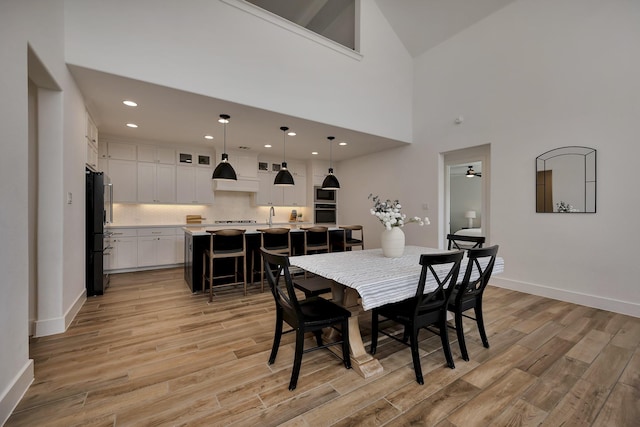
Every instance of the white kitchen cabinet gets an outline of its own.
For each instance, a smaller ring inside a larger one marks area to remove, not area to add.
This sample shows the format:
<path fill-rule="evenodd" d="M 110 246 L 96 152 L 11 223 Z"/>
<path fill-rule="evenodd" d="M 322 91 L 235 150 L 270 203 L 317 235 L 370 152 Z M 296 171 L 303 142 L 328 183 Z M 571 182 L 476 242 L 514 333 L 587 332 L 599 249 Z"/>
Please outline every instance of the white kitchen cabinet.
<path fill-rule="evenodd" d="M 137 229 L 112 229 L 113 233 L 112 237 L 109 239 L 109 243 L 112 247 L 109 265 L 110 270 L 126 269 L 135 268 L 138 266 L 138 244 Z"/>
<path fill-rule="evenodd" d="M 176 249 L 177 249 L 175 232 L 174 228 L 142 228 L 138 230 L 137 255 L 138 267 L 169 265 L 176 263 L 177 256 Z"/>
<path fill-rule="evenodd" d="M 272 159 L 265 159 L 263 162 L 268 164 L 268 170 L 259 170 L 257 174 L 259 183 L 259 190 L 255 196 L 255 204 L 259 206 L 306 206 L 307 197 L 306 172 L 306 163 L 296 161 L 288 162 L 288 169 L 291 173 L 294 179 L 295 185 L 291 187 L 278 187 L 273 184 L 278 171 L 273 171 L 273 165 L 279 163 Z"/>
<path fill-rule="evenodd" d="M 176 199 L 176 169 L 174 165 L 170 165 L 155 163 L 137 162 L 137 201 L 141 203 L 175 203 Z"/>
<path fill-rule="evenodd" d="M 180 228 L 181 229 L 176 229 L 175 241 L 175 245 L 176 257 L 175 262 L 179 264 L 183 264 L 185 259 L 185 255 L 184 251 L 185 247 L 185 235 L 184 231 Z"/>
<path fill-rule="evenodd" d="M 141 144 L 137 146 L 137 160 L 141 162 L 158 163 L 171 165 L 176 163 L 176 151 L 171 148 Z"/>
<path fill-rule="evenodd" d="M 89 139 L 86 139 L 87 143 L 87 154 L 86 163 L 91 169 L 95 170 L 99 170 L 98 157 L 98 148 L 92 143 L 91 143 Z"/>
<path fill-rule="evenodd" d="M 99 157 L 98 150 L 98 131 L 97 127 L 90 116 L 88 112 L 86 114 L 86 126 L 85 137 L 87 152 L 86 163 L 91 169 L 95 170 L 99 170 L 98 157 Z"/>
<path fill-rule="evenodd" d="M 106 144 L 106 151 L 104 151 L 102 155 L 109 159 L 127 160 L 136 161 L 136 146 L 135 144 L 116 142 L 111 142 L 111 141 Z"/>
<path fill-rule="evenodd" d="M 214 197 L 212 177 L 212 170 L 209 168 L 179 165 L 176 169 L 176 198 L 178 203 L 187 204 L 209 204 L 213 203 Z"/>
<path fill-rule="evenodd" d="M 108 165 L 108 174 L 111 179 L 113 187 L 113 201 L 117 203 L 134 203 L 138 201 L 137 196 L 137 162 L 133 161 L 123 160 L 109 159 L 107 163 Z"/>

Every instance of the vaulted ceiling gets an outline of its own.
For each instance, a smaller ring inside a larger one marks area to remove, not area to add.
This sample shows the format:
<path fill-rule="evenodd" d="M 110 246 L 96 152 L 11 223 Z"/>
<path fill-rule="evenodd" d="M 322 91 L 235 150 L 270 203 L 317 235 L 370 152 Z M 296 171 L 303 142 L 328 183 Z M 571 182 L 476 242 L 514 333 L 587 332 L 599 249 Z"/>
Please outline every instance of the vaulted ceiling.
<path fill-rule="evenodd" d="M 200 131 L 191 137 L 195 129 L 203 129 L 203 122 L 211 128 L 211 111 L 222 112 L 230 111 L 228 102 L 74 66 L 69 66 L 85 98 L 89 110 L 98 125 L 101 134 L 131 137 L 131 130 L 122 125 L 129 121 L 120 105 L 121 101 L 135 95 L 145 106 L 144 111 L 136 111 L 137 120 L 144 120 L 146 125 L 135 130 L 135 138 L 163 142 L 198 144 L 212 144 L 203 139 Z M 416 57 L 515 0 L 374 0 L 410 54 Z M 276 155 L 281 153 L 265 150 L 264 125 L 279 127 L 285 123 L 307 137 L 297 139 L 295 144 L 287 144 L 287 156 L 300 159 L 311 158 L 311 151 L 317 150 L 319 159 L 328 159 L 327 145 L 321 145 L 327 135 L 338 135 L 350 144 L 346 147 L 332 150 L 336 161 L 357 157 L 370 152 L 401 146 L 401 142 L 258 109 L 252 107 L 233 104 L 233 110 L 241 112 L 242 120 L 234 123 L 232 118 L 229 127 L 229 148 L 234 149 L 241 144 L 256 152 L 265 152 Z M 328 21 L 344 12 L 345 0 L 251 0 L 257 4 L 269 4 L 278 13 L 299 20 L 301 25 L 314 26 L 315 30 L 328 27 Z M 219 135 L 213 135 L 220 141 Z"/>

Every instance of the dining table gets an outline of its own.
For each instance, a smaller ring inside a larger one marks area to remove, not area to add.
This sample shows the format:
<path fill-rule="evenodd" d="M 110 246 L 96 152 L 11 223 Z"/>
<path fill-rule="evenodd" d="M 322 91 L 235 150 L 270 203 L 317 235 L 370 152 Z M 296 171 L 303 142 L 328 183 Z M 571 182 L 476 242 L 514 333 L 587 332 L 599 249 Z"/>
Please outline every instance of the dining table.
<path fill-rule="evenodd" d="M 352 315 L 349 321 L 349 336 L 351 352 L 352 366 L 359 374 L 366 378 L 379 374 L 384 370 L 379 361 L 368 353 L 365 349 L 358 319 L 363 313 L 377 307 L 414 297 L 422 268 L 419 262 L 421 254 L 431 254 L 452 252 L 451 250 L 414 246 L 405 246 L 403 255 L 396 258 L 389 258 L 384 256 L 381 249 L 373 249 L 294 256 L 289 259 L 291 265 L 330 280 L 332 289 L 332 300 L 350 310 Z M 504 272 L 504 259 L 497 256 L 492 273 L 497 274 Z M 433 277 L 427 276 L 424 292 L 434 291 L 438 285 Z M 468 258 L 464 256 L 457 282 L 462 280 L 466 269 Z M 472 274 L 471 279 L 477 278 L 477 271 Z M 439 268 L 449 268 L 445 265 Z"/>

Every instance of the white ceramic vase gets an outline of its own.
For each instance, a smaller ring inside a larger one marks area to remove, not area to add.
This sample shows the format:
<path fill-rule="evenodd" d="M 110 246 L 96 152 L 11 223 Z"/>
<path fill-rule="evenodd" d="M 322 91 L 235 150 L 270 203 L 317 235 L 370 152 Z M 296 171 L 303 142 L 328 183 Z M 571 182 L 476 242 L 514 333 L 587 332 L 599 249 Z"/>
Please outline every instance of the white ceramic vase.
<path fill-rule="evenodd" d="M 381 245 L 384 257 L 395 258 L 400 257 L 403 255 L 405 244 L 405 237 L 404 233 L 400 227 L 392 227 L 391 230 L 384 229 L 381 236 Z"/>

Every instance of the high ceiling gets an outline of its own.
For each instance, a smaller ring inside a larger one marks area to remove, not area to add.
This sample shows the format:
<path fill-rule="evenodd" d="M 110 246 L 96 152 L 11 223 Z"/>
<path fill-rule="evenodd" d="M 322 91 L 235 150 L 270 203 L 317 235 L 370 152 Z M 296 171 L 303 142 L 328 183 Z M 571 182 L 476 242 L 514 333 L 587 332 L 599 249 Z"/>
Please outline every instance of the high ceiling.
<path fill-rule="evenodd" d="M 98 126 L 100 134 L 177 144 L 204 145 L 221 148 L 223 137 L 223 126 L 217 123 L 217 114 L 228 113 L 232 116 L 227 128 L 227 149 L 236 149 L 242 147 L 260 153 L 267 153 L 279 157 L 282 153 L 283 134 L 278 127 L 286 125 L 297 132 L 297 136 L 287 137 L 286 154 L 291 159 L 329 159 L 327 136 L 336 135 L 336 142 L 347 141 L 347 146 L 333 146 L 333 158 L 337 161 L 353 158 L 369 153 L 401 146 L 402 142 L 229 102 L 75 66 L 68 66 L 85 98 L 87 107 Z M 417 56 L 515 0 L 375 0 L 398 36 L 412 56 Z M 301 0 L 296 2 L 271 0 L 261 0 L 262 3 L 275 2 L 281 7 L 285 4 L 298 5 L 305 3 L 305 14 L 299 10 L 295 13 L 309 22 L 318 22 L 308 11 L 327 12 L 329 0 Z M 141 106 L 133 109 L 122 105 L 122 99 L 135 99 Z M 130 122 L 137 123 L 141 126 L 133 130 L 123 125 Z M 212 142 L 202 138 L 206 134 L 214 135 Z M 312 156 L 311 151 L 318 151 L 318 156 Z M 271 144 L 274 148 L 265 148 L 264 144 Z"/>

